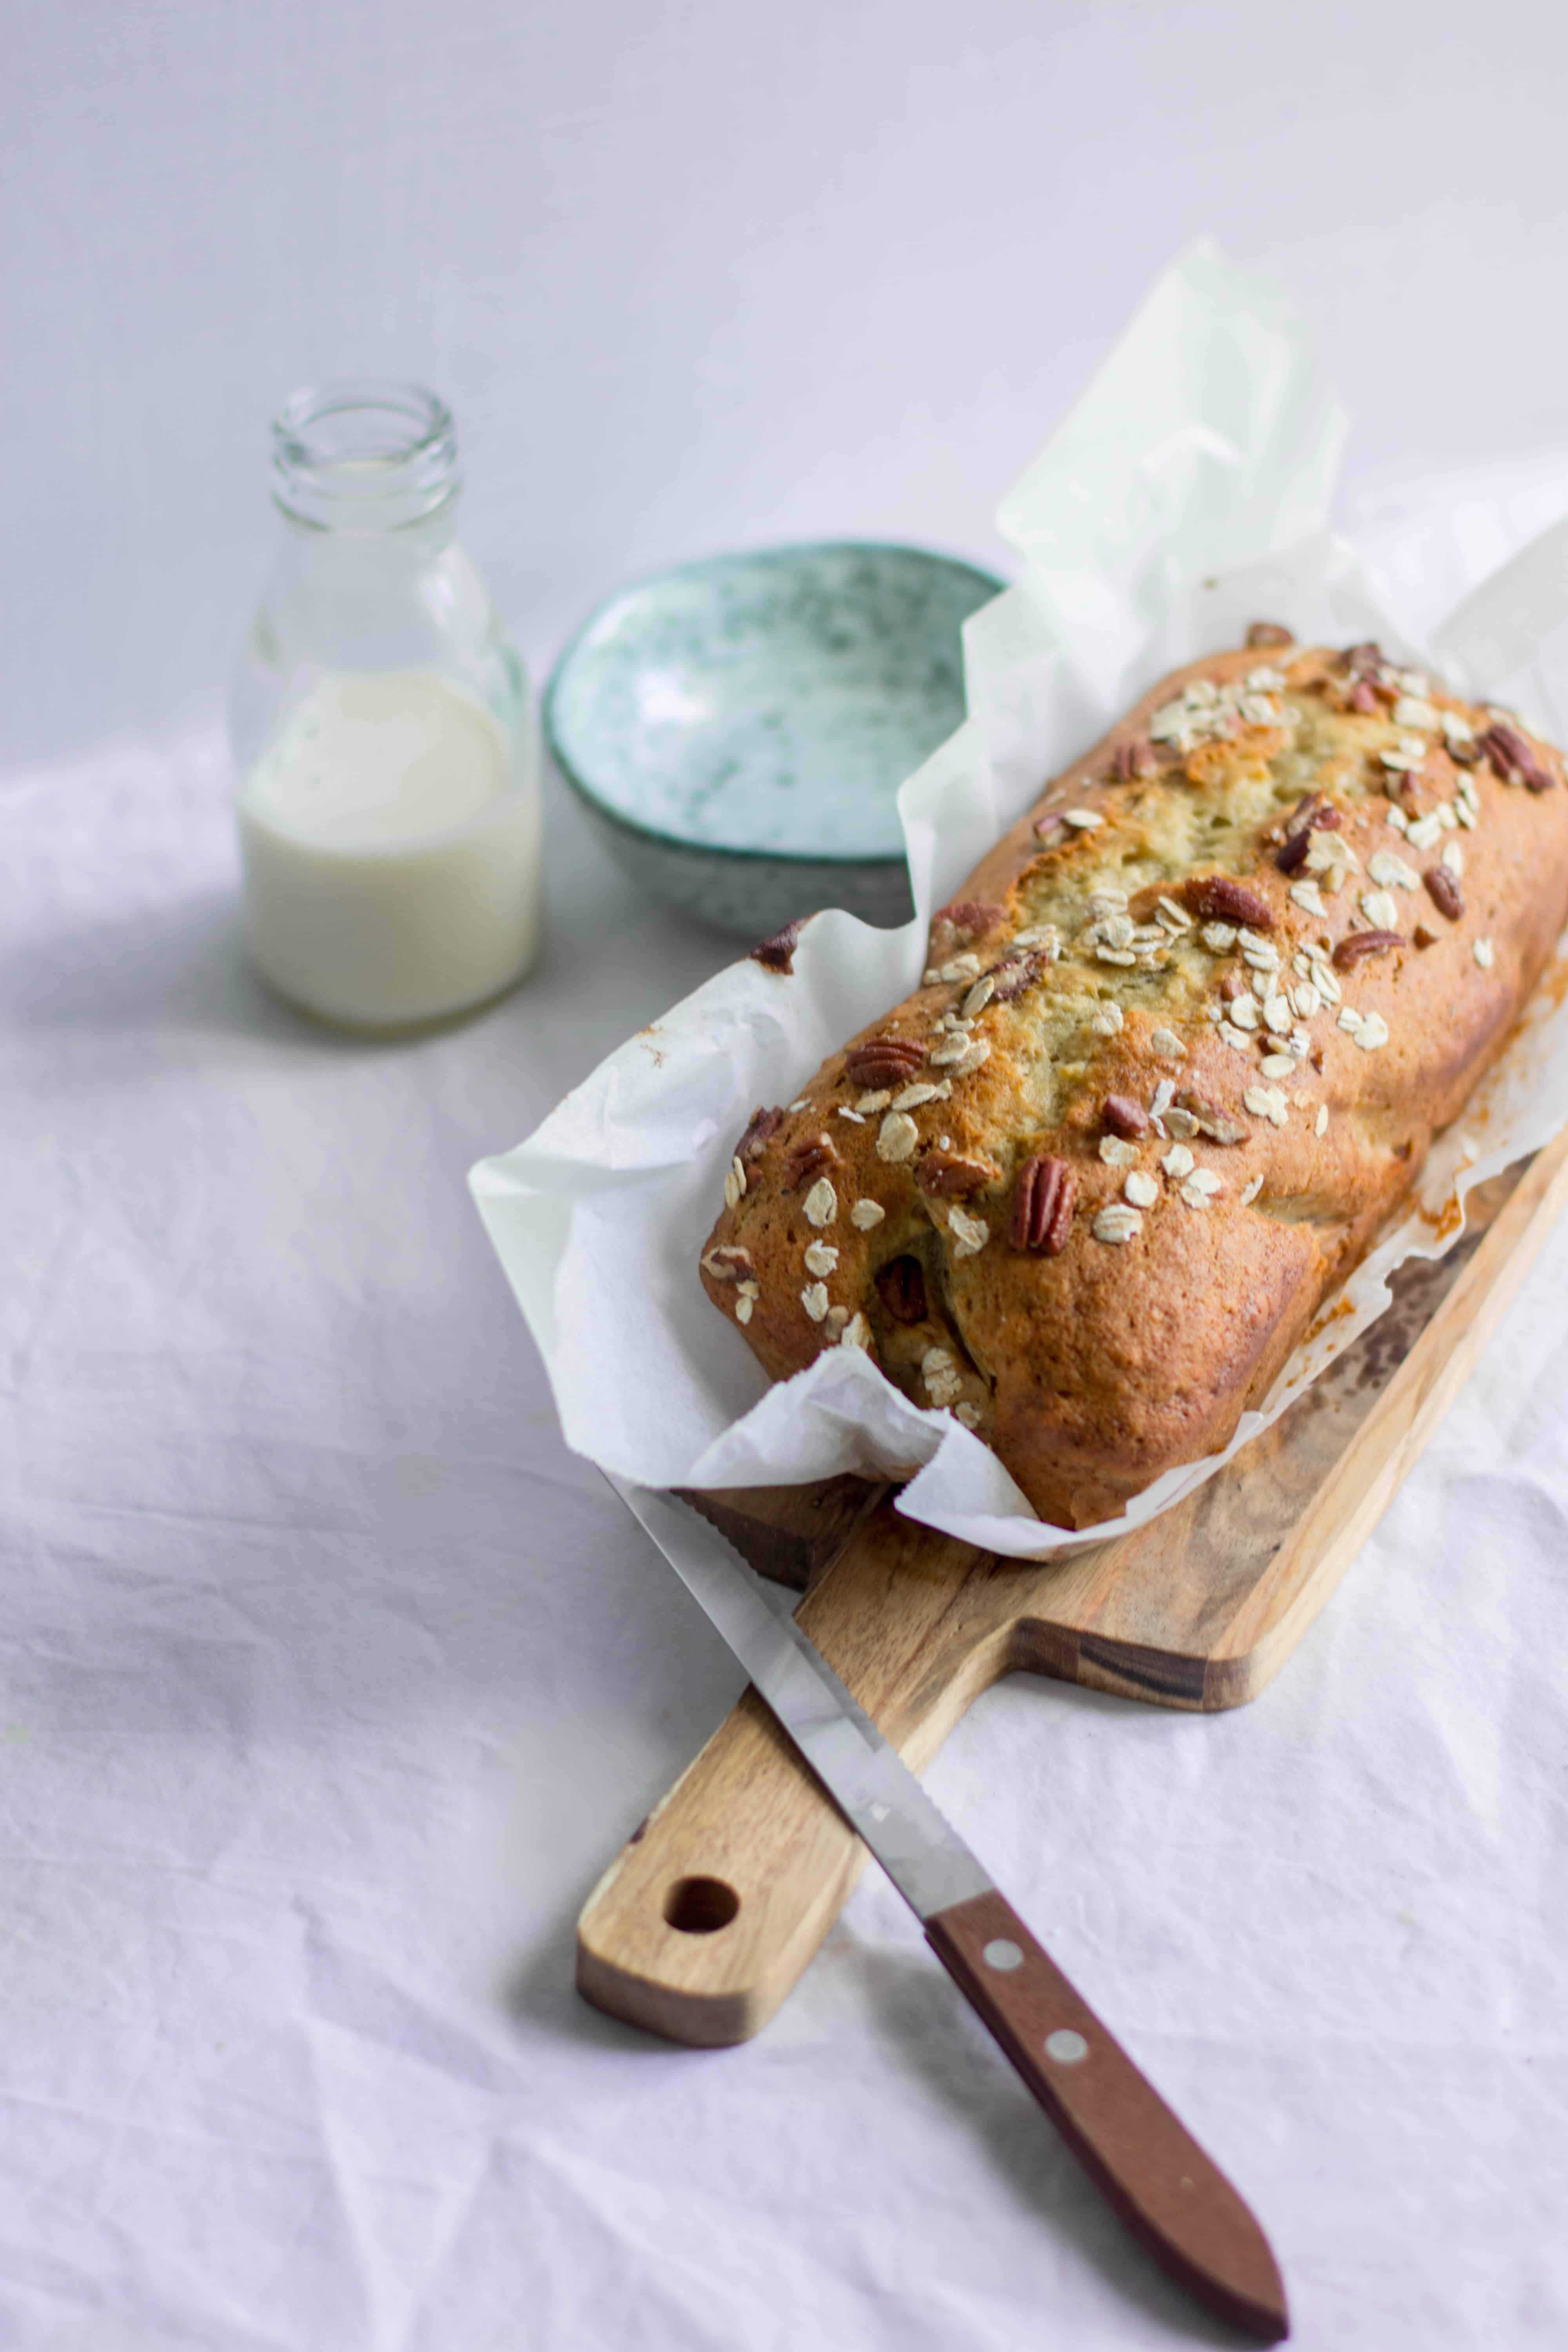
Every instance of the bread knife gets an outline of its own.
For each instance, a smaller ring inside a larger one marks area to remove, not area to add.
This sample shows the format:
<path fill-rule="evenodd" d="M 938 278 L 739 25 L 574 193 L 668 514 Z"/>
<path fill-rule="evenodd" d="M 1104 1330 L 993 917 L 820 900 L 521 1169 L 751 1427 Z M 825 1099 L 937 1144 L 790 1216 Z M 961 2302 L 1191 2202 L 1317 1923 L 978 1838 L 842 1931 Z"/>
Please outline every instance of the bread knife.
<path fill-rule="evenodd" d="M 753 1574 L 718 1531 L 675 1498 L 611 1475 L 610 1483 L 706 1613 L 837 1809 L 864 1841 L 921 1923 L 927 1941 L 1096 2184 L 1152 2256 L 1201 2305 L 1267 2343 L 1289 2334 L 1284 2287 L 1268 2242 L 1250 2210 L 1046 1953 L 916 1779 L 793 1618 L 793 1597 Z"/>

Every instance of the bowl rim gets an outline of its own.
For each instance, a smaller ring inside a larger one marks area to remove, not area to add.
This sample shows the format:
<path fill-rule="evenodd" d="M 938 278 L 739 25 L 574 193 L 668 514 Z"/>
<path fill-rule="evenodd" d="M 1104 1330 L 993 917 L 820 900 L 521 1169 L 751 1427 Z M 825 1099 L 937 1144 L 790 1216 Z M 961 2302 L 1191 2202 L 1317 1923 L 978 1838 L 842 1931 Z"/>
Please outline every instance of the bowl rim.
<path fill-rule="evenodd" d="M 903 852 L 881 854 L 742 847 L 706 842 L 642 823 L 604 799 L 566 757 L 555 722 L 556 699 L 565 674 L 586 637 L 615 606 L 636 594 L 668 582 L 761 561 L 828 554 L 859 554 L 910 556 L 950 572 L 966 573 L 1001 595 L 1013 584 L 977 563 L 909 541 L 846 539 L 785 542 L 726 551 L 679 563 L 622 583 L 598 604 L 570 635 L 552 667 L 542 699 L 542 719 L 548 750 L 568 786 L 598 813 L 643 840 L 689 855 L 742 863 L 823 866 L 869 867 L 903 863 Z"/>

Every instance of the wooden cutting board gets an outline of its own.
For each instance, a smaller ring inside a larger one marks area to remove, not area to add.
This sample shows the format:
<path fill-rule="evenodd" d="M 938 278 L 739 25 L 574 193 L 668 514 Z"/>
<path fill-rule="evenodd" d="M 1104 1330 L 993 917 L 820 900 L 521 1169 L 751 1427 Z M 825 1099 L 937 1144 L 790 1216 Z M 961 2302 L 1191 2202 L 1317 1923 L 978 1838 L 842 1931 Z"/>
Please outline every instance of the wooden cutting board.
<path fill-rule="evenodd" d="M 815 1486 L 734 1491 L 690 1497 L 762 1572 L 807 1591 L 798 1620 L 911 1767 L 921 1771 L 973 1699 L 1003 1674 L 1020 1669 L 1076 1681 L 1132 1699 L 1190 1709 L 1230 1708 L 1256 1696 L 1279 1668 L 1340 1580 L 1451 1403 L 1568 1197 L 1568 1135 L 1470 1195 L 1470 1232 L 1443 1260 L 1410 1263 L 1394 1278 L 1394 1304 L 1281 1419 L 1196 1494 L 1131 1536 L 1045 1564 L 1005 1560 L 900 1518 L 884 1490 L 845 1477 Z M 683 2043 L 716 2046 L 746 2038 L 764 2024 L 822 1942 L 867 1856 L 756 1696 L 749 1690 L 674 1788 L 627 1843 L 592 1895 L 578 1921 L 577 1984 L 587 1999 L 616 2016 Z"/>

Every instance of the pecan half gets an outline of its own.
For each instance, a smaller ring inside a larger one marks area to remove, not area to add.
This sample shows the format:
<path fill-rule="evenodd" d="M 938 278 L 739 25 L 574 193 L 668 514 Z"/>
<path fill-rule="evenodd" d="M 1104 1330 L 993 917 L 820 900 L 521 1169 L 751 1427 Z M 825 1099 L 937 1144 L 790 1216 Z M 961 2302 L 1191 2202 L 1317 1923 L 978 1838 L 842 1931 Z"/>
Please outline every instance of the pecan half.
<path fill-rule="evenodd" d="M 1177 1105 L 1193 1118 L 1198 1132 L 1221 1146 L 1237 1146 L 1247 1139 L 1247 1130 L 1241 1123 L 1211 1101 L 1189 1090 L 1177 1096 Z"/>
<path fill-rule="evenodd" d="M 923 1270 L 918 1258 L 908 1255 L 891 1260 L 875 1274 L 875 1286 L 885 1308 L 892 1321 L 906 1326 L 917 1324 L 927 1317 L 927 1300 Z"/>
<path fill-rule="evenodd" d="M 1065 1161 L 1044 1153 L 1037 1153 L 1020 1169 L 1015 1185 L 1010 1213 L 1009 1239 L 1016 1249 L 1054 1255 L 1060 1253 L 1068 1236 L 1078 1192 L 1078 1179 Z"/>
<path fill-rule="evenodd" d="M 1381 647 L 1375 641 L 1364 641 L 1347 648 L 1342 657 L 1343 665 L 1347 671 L 1357 676 L 1376 671 L 1382 667 L 1384 659 Z"/>
<path fill-rule="evenodd" d="M 1308 855 L 1311 830 L 1338 830 L 1342 823 L 1339 809 L 1317 794 L 1310 793 L 1302 797 L 1285 823 L 1283 845 L 1277 853 L 1275 862 L 1279 871 L 1289 875 L 1303 866 Z"/>
<path fill-rule="evenodd" d="M 1404 936 L 1394 931 L 1384 929 L 1372 929 L 1345 935 L 1334 948 L 1332 961 L 1336 969 L 1344 971 L 1369 956 L 1384 953 L 1406 945 Z"/>
<path fill-rule="evenodd" d="M 793 952 L 808 917 L 803 917 L 793 920 L 750 950 L 748 960 L 755 961 L 765 969 L 781 975 L 792 975 L 794 971 Z"/>
<path fill-rule="evenodd" d="M 1462 895 L 1458 879 L 1447 866 L 1437 864 L 1426 870 L 1422 877 L 1427 893 L 1440 912 L 1451 921 L 1459 920 L 1464 911 Z"/>
<path fill-rule="evenodd" d="M 1046 959 L 1038 950 L 1016 951 L 991 968 L 990 974 L 994 982 L 992 1002 L 998 1003 L 1011 1003 L 1024 993 L 1045 968 Z"/>
<path fill-rule="evenodd" d="M 1263 930 L 1273 929 L 1275 918 L 1268 900 L 1238 881 L 1224 875 L 1191 878 L 1183 887 L 1183 898 L 1195 914 L 1205 919 L 1225 921 Z"/>
<path fill-rule="evenodd" d="M 997 1172 L 994 1167 L 937 1150 L 926 1154 L 916 1170 L 916 1183 L 921 1192 L 938 1197 L 965 1198 L 995 1181 Z"/>
<path fill-rule="evenodd" d="M 1152 744 L 1146 740 L 1132 740 L 1120 744 L 1114 756 L 1112 781 L 1124 782 L 1152 773 L 1158 763 Z"/>
<path fill-rule="evenodd" d="M 1281 625 L 1259 620 L 1250 624 L 1246 633 L 1245 645 L 1249 649 L 1280 647 L 1293 644 L 1295 640 L 1292 631 Z"/>
<path fill-rule="evenodd" d="M 1380 708 L 1379 697 L 1373 684 L 1367 678 L 1357 678 L 1347 698 L 1349 709 L 1363 715 L 1376 714 Z"/>
<path fill-rule="evenodd" d="M 808 1177 L 827 1167 L 837 1163 L 838 1156 L 833 1144 L 825 1134 L 804 1139 L 793 1148 L 786 1162 L 784 1190 L 794 1191 Z"/>
<path fill-rule="evenodd" d="M 845 1062 L 846 1075 L 858 1088 L 874 1090 L 905 1083 L 925 1060 L 927 1046 L 914 1038 L 889 1035 L 864 1042 L 848 1049 Z"/>
<path fill-rule="evenodd" d="M 1127 1097 L 1112 1094 L 1106 1097 L 1100 1109 L 1103 1125 L 1113 1134 L 1127 1139 L 1137 1139 L 1148 1134 L 1151 1127 L 1150 1116 L 1137 1102 Z"/>
<path fill-rule="evenodd" d="M 1552 788 L 1556 778 L 1539 761 L 1527 740 L 1515 729 L 1497 721 L 1478 739 L 1479 749 L 1502 776 L 1514 775 L 1533 793 Z"/>
<path fill-rule="evenodd" d="M 988 902 L 957 901 L 937 910 L 932 919 L 931 934 L 933 947 L 939 947 L 938 933 L 956 945 L 962 945 L 1005 920 L 1005 908 Z"/>
<path fill-rule="evenodd" d="M 700 1261 L 702 1269 L 714 1280 L 726 1283 L 737 1283 L 753 1276 L 753 1263 L 750 1250 L 737 1244 L 717 1245 L 706 1254 Z"/>
<path fill-rule="evenodd" d="M 760 1159 L 768 1141 L 782 1123 L 784 1114 L 781 1108 L 764 1108 L 760 1107 L 754 1110 L 750 1122 L 736 1145 L 734 1156 L 746 1164 Z"/>

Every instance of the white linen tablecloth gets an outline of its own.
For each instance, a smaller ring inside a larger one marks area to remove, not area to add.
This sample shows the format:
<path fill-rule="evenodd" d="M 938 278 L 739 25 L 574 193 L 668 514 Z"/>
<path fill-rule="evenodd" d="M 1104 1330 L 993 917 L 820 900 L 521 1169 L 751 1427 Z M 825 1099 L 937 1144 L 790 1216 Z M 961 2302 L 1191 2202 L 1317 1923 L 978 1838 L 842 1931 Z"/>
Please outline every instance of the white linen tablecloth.
<path fill-rule="evenodd" d="M 537 979 L 471 1027 L 395 1047 L 337 1041 L 268 1002 L 237 949 L 234 854 L 217 741 L 199 736 L 0 785 L 0 1190 L 5 1491 L 0 1754 L 0 2342 L 18 2352 L 950 2352 L 1230 2342 L 1168 2288 L 1089 2189 L 875 1872 L 765 2034 L 731 2053 L 677 2052 L 595 2014 L 571 1989 L 573 1919 L 598 1871 L 731 1703 L 741 1676 L 594 1472 L 563 1450 L 541 1373 L 464 1192 L 468 1162 L 525 1131 L 596 1057 L 730 952 L 641 905 L 554 803 L 549 955 Z M 1051 1949 L 1254 2202 L 1286 2268 L 1300 2345 L 1328 2351 L 1568 2343 L 1568 2042 L 1562 1986 L 1568 1932 L 1568 1229 L 1324 1617 L 1256 1706 L 1205 1720 L 1021 1680 L 984 1699 L 932 1768 L 930 1785 Z M 1409 486 L 1363 501 L 1426 619 L 1568 499 L 1560 464 L 1448 485 L 1447 556 L 1408 523 Z"/>

